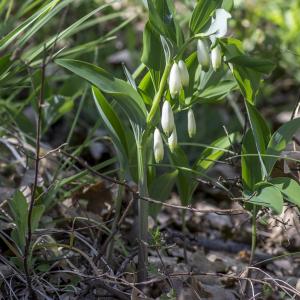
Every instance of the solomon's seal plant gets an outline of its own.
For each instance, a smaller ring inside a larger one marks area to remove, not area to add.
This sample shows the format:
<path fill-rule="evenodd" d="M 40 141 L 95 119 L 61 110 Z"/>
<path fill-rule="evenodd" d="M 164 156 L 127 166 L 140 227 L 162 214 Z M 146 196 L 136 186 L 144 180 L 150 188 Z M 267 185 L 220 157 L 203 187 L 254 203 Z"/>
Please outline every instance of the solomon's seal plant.
<path fill-rule="evenodd" d="M 300 120 L 296 119 L 286 124 L 272 135 L 268 126 L 255 106 L 255 100 L 263 75 L 271 72 L 273 65 L 270 61 L 249 56 L 244 52 L 241 41 L 226 37 L 233 1 L 223 0 L 205 0 L 197 1 L 189 23 L 189 34 L 185 36 L 176 18 L 176 10 L 172 0 L 148 0 L 149 19 L 146 24 L 143 36 L 143 47 L 141 64 L 133 74 L 126 70 L 126 80 L 118 79 L 100 67 L 86 62 L 70 59 L 57 59 L 56 63 L 90 82 L 95 103 L 114 144 L 121 168 L 127 179 L 136 181 L 139 189 L 138 210 L 138 232 L 137 241 L 139 246 L 138 263 L 138 281 L 144 281 L 147 277 L 148 220 L 149 209 L 148 203 L 143 199 L 150 196 L 164 202 L 167 198 L 175 182 L 183 205 L 189 205 L 197 185 L 194 175 L 203 176 L 239 137 L 238 133 L 230 133 L 218 138 L 208 147 L 201 152 L 195 162 L 191 164 L 177 139 L 177 134 L 173 114 L 188 114 L 188 136 L 193 137 L 196 132 L 196 122 L 194 112 L 203 104 L 216 104 L 223 100 L 231 91 L 239 89 L 243 97 L 249 125 L 246 133 L 242 140 L 242 191 L 244 199 L 243 204 L 253 215 L 253 232 L 255 232 L 256 216 L 259 209 L 267 206 L 277 213 L 282 212 L 283 198 L 299 206 L 299 197 L 295 197 L 294 191 L 299 189 L 299 185 L 290 178 L 271 178 L 271 173 L 277 159 L 300 125 Z M 167 158 L 173 170 L 160 175 L 156 174 L 157 164 Z M 167 186 L 161 194 L 157 194 L 156 184 Z M 164 142 L 167 146 L 168 155 L 164 155 Z M 128 123 L 132 130 L 125 130 Z M 255 246 L 255 238 L 253 238 L 253 250 Z"/>

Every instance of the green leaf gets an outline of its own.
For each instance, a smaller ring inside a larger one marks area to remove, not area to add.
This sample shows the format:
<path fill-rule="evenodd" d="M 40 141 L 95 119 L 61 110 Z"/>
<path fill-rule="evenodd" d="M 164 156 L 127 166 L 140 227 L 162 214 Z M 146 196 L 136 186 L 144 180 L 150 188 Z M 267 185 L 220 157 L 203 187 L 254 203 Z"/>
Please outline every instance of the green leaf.
<path fill-rule="evenodd" d="M 240 88 L 241 92 L 247 101 L 253 104 L 259 89 L 260 83 L 262 79 L 262 74 L 267 74 L 273 70 L 274 65 L 271 61 L 263 59 L 257 58 L 253 58 L 245 55 L 242 47 L 242 43 L 238 40 L 230 38 L 228 38 L 219 41 L 225 56 L 226 56 L 226 60 L 229 64 L 232 72 Z"/>
<path fill-rule="evenodd" d="M 56 34 L 52 37 L 35 47 L 31 47 L 22 57 L 23 60 L 33 61 L 38 55 L 42 54 L 45 48 L 48 49 L 54 44 L 56 44 L 63 39 L 64 39 L 72 35 L 73 35 L 80 30 L 80 26 L 90 18 L 100 11 L 108 6 L 108 3 L 97 8 L 78 20 L 62 31 L 58 34 Z"/>
<path fill-rule="evenodd" d="M 195 8 L 194 8 L 189 27 L 190 27 L 191 35 L 194 35 L 200 32 L 207 25 L 209 20 L 210 20 L 212 15 L 216 8 L 217 8 L 222 4 L 222 0 L 199 0 Z"/>
<path fill-rule="evenodd" d="M 32 231 L 35 231 L 38 227 L 40 220 L 45 210 L 45 206 L 43 205 L 35 205 L 32 210 L 32 214 L 31 225 Z"/>
<path fill-rule="evenodd" d="M 221 68 L 216 72 L 211 68 L 206 72 L 198 70 L 200 69 L 194 70 L 198 72 L 194 74 L 194 80 L 192 83 L 191 89 L 193 94 L 190 100 L 186 99 L 186 104 L 189 105 L 189 103 L 214 103 L 218 102 L 223 99 L 233 90 L 237 88 L 237 83 L 233 80 L 232 76 L 228 77 L 227 72 L 224 68 Z M 197 59 L 195 60 L 196 66 L 199 66 Z M 185 96 L 189 96 L 189 94 Z"/>
<path fill-rule="evenodd" d="M 27 229 L 28 213 L 28 205 L 26 199 L 21 191 L 16 191 L 15 195 L 11 201 L 9 201 L 9 206 L 12 213 L 13 219 L 16 225 L 16 227 L 13 231 L 12 233 L 12 237 L 20 248 L 21 250 L 24 249 Z"/>
<path fill-rule="evenodd" d="M 118 152 L 122 155 L 123 165 L 127 160 L 129 153 L 124 124 L 122 124 L 120 119 L 115 112 L 113 108 L 105 98 L 101 91 L 95 87 L 92 87 L 93 97 L 94 95 L 94 100 L 102 119 L 103 119 L 105 125 L 109 132 L 115 146 L 117 152 Z"/>
<path fill-rule="evenodd" d="M 265 157 L 265 163 L 268 174 L 270 174 L 276 162 L 280 157 L 279 157 L 282 151 L 286 149 L 287 145 L 289 144 L 292 139 L 293 135 L 299 130 L 300 126 L 300 118 L 296 118 L 286 123 L 279 128 L 272 136 L 267 148 L 266 154 L 274 156 L 275 157 Z"/>
<path fill-rule="evenodd" d="M 8 54 L 7 55 L 0 57 L 0 76 L 5 72 L 6 72 L 8 68 L 9 68 L 12 63 L 10 59 L 12 55 Z"/>
<path fill-rule="evenodd" d="M 272 185 L 279 189 L 284 196 L 286 197 L 287 201 L 288 201 L 300 207 L 300 187 L 299 183 L 292 179 L 287 177 L 277 177 L 279 178 L 274 178 L 269 181 Z"/>
<path fill-rule="evenodd" d="M 255 99 L 259 89 L 261 80 L 261 74 L 251 69 L 244 67 L 242 67 L 238 65 L 232 64 L 233 66 L 232 71 L 235 78 L 240 89 L 242 94 L 247 101 L 252 104 L 255 102 Z"/>
<path fill-rule="evenodd" d="M 253 192 L 255 184 L 263 180 L 260 160 L 259 159 L 255 142 L 252 130 L 250 128 L 245 135 L 243 140 L 242 147 L 241 156 L 242 180 L 244 189 Z"/>
<path fill-rule="evenodd" d="M 71 0 L 64 1 L 58 5 L 57 4 L 61 1 L 59 0 L 54 0 L 48 4 L 43 7 L 30 17 L 27 19 L 16 28 L 0 40 L 0 51 L 2 50 L 16 40 L 21 33 L 25 32 L 24 36 L 18 40 L 18 43 L 24 43 L 42 26 L 61 9 L 73 1 Z M 56 5 L 58 6 L 55 8 Z"/>
<path fill-rule="evenodd" d="M 237 135 L 235 134 L 230 134 L 229 136 L 225 136 L 218 139 L 212 143 L 210 144 L 211 148 L 207 148 L 203 151 L 193 167 L 193 169 L 201 171 L 206 171 L 215 164 L 216 159 L 217 160 L 225 153 L 226 149 L 230 148 L 232 145 L 236 140 Z"/>
<path fill-rule="evenodd" d="M 218 102 L 223 99 L 232 91 L 237 88 L 237 86 L 236 82 L 229 80 L 225 80 L 221 82 L 215 82 L 214 85 L 209 86 L 202 91 L 201 92 L 197 92 L 193 95 L 192 102 L 193 103 L 199 103 L 203 104 L 206 103 L 210 104 Z"/>
<path fill-rule="evenodd" d="M 179 41 L 177 41 L 178 36 L 175 25 L 174 20 L 174 9 L 172 1 L 168 0 L 160 1 L 162 0 L 148 0 L 149 16 L 149 20 L 154 29 L 160 34 L 174 42 L 174 45 L 178 44 Z"/>
<path fill-rule="evenodd" d="M 148 105 L 152 105 L 153 99 L 155 95 L 155 91 L 152 80 L 151 79 L 151 75 L 150 71 L 148 71 L 143 78 L 140 83 L 138 87 L 138 90 L 142 96 L 144 100 L 144 103 Z"/>
<path fill-rule="evenodd" d="M 240 55 L 242 56 L 237 56 L 232 58 L 228 60 L 227 61 L 234 64 L 235 65 L 240 65 L 238 66 L 249 68 L 253 70 L 263 74 L 267 74 L 271 72 L 274 69 L 275 65 L 272 61 L 265 59 L 258 58 L 252 57 L 245 55 Z"/>
<path fill-rule="evenodd" d="M 26 43 L 31 38 L 57 14 L 68 5 L 74 1 L 70 0 L 63 0 L 65 1 L 54 0 L 51 4 L 52 4 L 49 10 L 35 20 L 34 24 L 32 24 L 23 31 L 24 34 L 17 40 L 18 46 L 23 47 Z"/>
<path fill-rule="evenodd" d="M 131 122 L 139 127 L 143 128 L 145 126 L 147 111 L 143 99 L 139 94 L 128 82 L 118 79 L 114 77 L 103 69 L 94 65 L 84 62 L 76 60 L 66 59 L 59 59 L 54 61 L 59 65 L 67 69 L 90 82 L 101 90 L 101 91 L 114 97 L 120 105 L 124 111 L 129 117 Z"/>
<path fill-rule="evenodd" d="M 262 206 L 263 207 L 268 207 L 272 209 L 276 214 L 280 214 L 282 212 L 283 206 L 283 197 L 280 191 L 276 187 L 268 185 L 259 184 L 258 186 L 257 195 L 253 196 L 247 203 L 249 203 Z"/>
<path fill-rule="evenodd" d="M 234 5 L 234 0 L 223 0 L 222 7 L 223 8 L 227 11 L 229 11 L 229 12 L 233 9 Z"/>
<path fill-rule="evenodd" d="M 152 183 L 149 189 L 149 196 L 153 199 L 157 200 L 161 202 L 165 202 L 170 195 L 176 181 L 177 176 L 178 174 L 178 170 L 175 170 L 175 171 L 167 173 L 164 174 L 155 178 Z M 161 208 L 161 205 L 155 204 L 151 204 L 150 202 L 150 214 L 154 217 L 157 215 Z"/>
<path fill-rule="evenodd" d="M 261 172 L 264 178 L 267 174 L 266 167 L 262 156 L 266 151 L 267 145 L 270 139 L 270 130 L 265 120 L 264 119 L 255 107 L 250 103 L 246 101 L 245 100 L 249 120 L 251 129 L 253 133 L 254 140 L 257 151 L 258 156 L 260 163 Z"/>
<path fill-rule="evenodd" d="M 158 71 L 162 71 L 165 65 L 165 60 L 164 53 L 159 34 L 156 32 L 150 22 L 147 22 L 143 33 L 143 51 L 141 61 L 149 68 Z M 152 50 L 155 49 L 155 51 Z"/>
<path fill-rule="evenodd" d="M 271 133 L 268 125 L 265 120 L 259 112 L 255 106 L 247 102 L 246 101 L 246 105 L 248 113 L 251 128 L 253 132 L 255 138 L 258 144 L 258 151 L 261 153 L 265 153 L 266 149 L 271 137 Z"/>

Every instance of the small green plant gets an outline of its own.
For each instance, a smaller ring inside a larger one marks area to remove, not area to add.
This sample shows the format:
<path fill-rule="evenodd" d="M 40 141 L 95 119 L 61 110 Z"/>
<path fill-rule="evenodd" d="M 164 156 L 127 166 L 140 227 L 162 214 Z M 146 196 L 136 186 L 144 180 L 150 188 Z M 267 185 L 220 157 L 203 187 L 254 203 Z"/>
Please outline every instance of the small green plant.
<path fill-rule="evenodd" d="M 284 125 L 272 135 L 265 121 L 255 106 L 255 100 L 264 74 L 269 74 L 275 65 L 269 60 L 251 57 L 244 52 L 241 41 L 226 37 L 228 21 L 231 17 L 232 1 L 224 0 L 208 0 L 198 1 L 192 13 L 189 25 L 189 34 L 184 33 L 177 20 L 175 7 L 172 0 L 148 0 L 149 19 L 145 26 L 143 41 L 143 50 L 140 67 L 132 75 L 125 67 L 126 81 L 117 78 L 98 66 L 81 61 L 70 59 L 57 59 L 56 63 L 90 82 L 92 86 L 92 92 L 100 115 L 111 135 L 125 178 L 132 178 L 138 183 L 139 193 L 139 222 L 138 227 L 139 255 L 138 278 L 140 282 L 147 278 L 147 256 L 149 203 L 145 199 L 154 195 L 153 191 L 157 190 L 153 162 L 153 157 L 158 166 L 165 156 L 164 144 L 169 146 L 168 159 L 177 173 L 165 173 L 159 177 L 160 185 L 166 186 L 160 201 L 166 199 L 173 185 L 175 175 L 182 204 L 189 205 L 197 185 L 192 179 L 194 175 L 205 176 L 206 171 L 237 141 L 238 134 L 232 133 L 219 138 L 203 151 L 192 167 L 177 139 L 176 123 L 173 114 L 187 113 L 188 121 L 188 136 L 193 137 L 196 131 L 196 122 L 193 112 L 193 106 L 205 103 L 216 103 L 227 96 L 232 91 L 239 88 L 243 96 L 248 118 L 248 129 L 242 141 L 242 173 L 244 205 L 253 215 L 253 228 L 252 255 L 255 248 L 256 215 L 260 207 L 269 207 L 277 214 L 281 212 L 284 198 L 296 205 L 300 204 L 299 196 L 300 188 L 297 182 L 289 178 L 271 178 L 271 173 L 276 161 L 291 139 L 293 135 L 300 126 L 300 119 L 292 120 Z M 126 130 L 128 121 L 131 126 L 131 131 Z"/>

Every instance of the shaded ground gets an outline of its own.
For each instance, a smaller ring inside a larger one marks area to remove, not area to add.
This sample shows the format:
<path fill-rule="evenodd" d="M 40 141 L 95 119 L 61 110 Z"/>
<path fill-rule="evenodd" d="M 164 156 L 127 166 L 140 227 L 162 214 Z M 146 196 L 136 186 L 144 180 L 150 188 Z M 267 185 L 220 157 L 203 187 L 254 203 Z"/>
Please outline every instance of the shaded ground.
<path fill-rule="evenodd" d="M 70 181 L 60 190 L 42 218 L 39 228 L 34 235 L 35 246 L 34 257 L 33 285 L 42 299 L 73 299 L 174 299 L 196 299 L 241 299 L 241 291 L 246 290 L 247 294 L 246 299 L 296 299 L 300 294 L 300 257 L 299 213 L 296 208 L 287 207 L 282 215 L 272 219 L 267 210 L 260 214 L 258 220 L 258 245 L 252 266 L 248 268 L 250 256 L 251 238 L 250 215 L 238 212 L 242 207 L 228 198 L 226 194 L 215 186 L 201 180 L 192 208 L 185 210 L 186 227 L 183 229 L 182 218 L 183 210 L 179 208 L 180 202 L 175 192 L 157 216 L 157 223 L 150 219 L 151 240 L 149 246 L 149 280 L 143 286 L 136 284 L 136 270 L 137 254 L 136 227 L 134 217 L 135 205 L 130 192 L 126 190 L 118 228 L 110 235 L 109 231 L 112 227 L 114 216 L 113 199 L 117 191 L 117 185 L 105 180 L 88 166 L 85 176 Z M 3 299 L 27 299 L 28 295 L 22 269 L 15 264 L 14 253 L 2 236 L 9 238 L 13 224 L 7 204 L 16 188 L 20 188 L 25 195 L 29 195 L 34 173 L 29 167 L 25 172 L 26 161 L 19 145 L 12 137 L 6 141 L 12 148 L 0 146 L 5 156 L 1 164 L 1 227 L 2 233 L 0 265 Z M 45 185 L 59 164 L 65 162 L 67 158 L 57 151 L 46 157 L 41 166 L 40 188 L 42 193 L 51 194 L 51 183 L 48 189 Z M 238 174 L 235 166 L 218 166 L 209 174 L 220 181 L 224 172 L 236 179 Z M 78 159 L 61 180 L 82 172 L 85 161 Z M 199 211 L 212 211 L 221 209 L 234 209 L 228 213 L 204 213 Z M 107 242 L 114 240 L 113 246 Z"/>

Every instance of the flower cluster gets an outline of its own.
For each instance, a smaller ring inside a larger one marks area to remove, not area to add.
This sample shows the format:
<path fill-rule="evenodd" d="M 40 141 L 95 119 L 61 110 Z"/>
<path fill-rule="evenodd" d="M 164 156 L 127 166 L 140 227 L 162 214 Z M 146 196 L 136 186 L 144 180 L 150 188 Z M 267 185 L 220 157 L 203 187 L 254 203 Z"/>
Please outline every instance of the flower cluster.
<path fill-rule="evenodd" d="M 220 45 L 218 43 L 218 38 L 221 38 L 225 36 L 227 32 L 228 20 L 232 17 L 227 11 L 221 8 L 216 10 L 215 16 L 212 20 L 210 27 L 204 34 L 209 37 L 211 44 L 210 48 L 206 39 L 199 39 L 197 42 L 197 58 L 202 70 L 207 73 L 211 65 L 214 71 L 218 70 L 222 64 L 222 53 Z M 181 93 L 182 88 L 189 86 L 189 75 L 187 66 L 183 60 L 179 60 L 178 62 L 175 61 L 172 66 L 169 77 L 169 89 L 171 97 L 174 98 Z M 161 120 L 161 126 L 168 139 L 168 145 L 172 153 L 174 151 L 177 145 L 177 135 L 172 108 L 169 101 L 165 100 L 162 107 Z M 157 127 L 154 132 L 154 154 L 155 160 L 158 164 L 163 159 L 164 155 L 164 149 L 163 142 L 160 131 Z M 192 109 L 190 108 L 187 115 L 188 121 L 188 134 L 191 139 L 196 133 L 196 123 L 194 114 Z"/>

